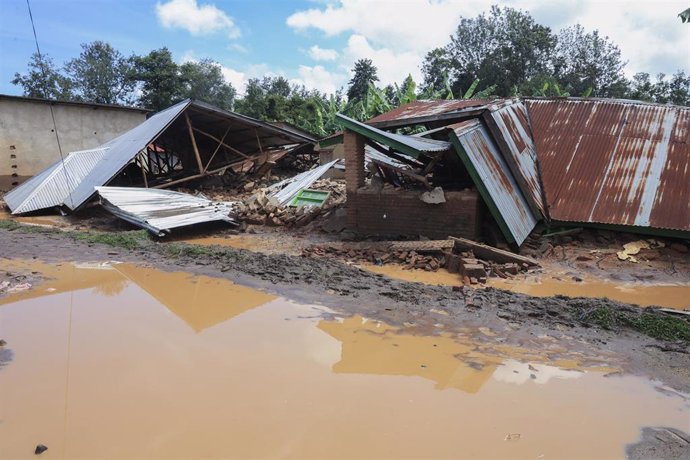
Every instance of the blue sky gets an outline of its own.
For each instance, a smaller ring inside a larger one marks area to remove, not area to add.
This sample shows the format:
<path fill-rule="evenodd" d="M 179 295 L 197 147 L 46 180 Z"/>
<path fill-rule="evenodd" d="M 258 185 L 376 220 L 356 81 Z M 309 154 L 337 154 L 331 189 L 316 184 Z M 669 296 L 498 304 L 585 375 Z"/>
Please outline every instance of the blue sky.
<path fill-rule="evenodd" d="M 372 58 L 383 83 L 401 81 L 409 72 L 419 81 L 421 61 L 426 50 L 445 44 L 461 16 L 473 16 L 497 3 L 527 10 L 540 22 L 556 30 L 579 22 L 588 30 L 596 29 L 609 36 L 621 47 L 629 76 L 638 71 L 672 73 L 678 69 L 690 70 L 690 25 L 680 23 L 677 14 L 688 6 L 686 1 L 592 1 L 516 0 L 512 1 L 468 0 L 299 0 L 31 0 L 41 50 L 60 64 L 79 53 L 81 43 L 104 39 L 124 54 L 143 53 L 167 45 L 178 62 L 208 57 L 220 62 L 227 79 L 242 91 L 246 79 L 266 74 L 283 75 L 295 82 L 329 92 L 346 84 L 354 60 L 364 57 Z M 24 72 L 29 57 L 35 48 L 25 0 L 0 0 L 0 94 L 21 94 L 21 89 L 9 83 L 16 71 Z"/>

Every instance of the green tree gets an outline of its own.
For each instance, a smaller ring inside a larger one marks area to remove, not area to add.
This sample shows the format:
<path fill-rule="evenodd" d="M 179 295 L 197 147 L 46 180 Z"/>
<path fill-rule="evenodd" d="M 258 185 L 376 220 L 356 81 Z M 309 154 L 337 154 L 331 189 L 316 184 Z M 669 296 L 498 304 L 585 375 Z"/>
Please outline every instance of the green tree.
<path fill-rule="evenodd" d="M 231 84 L 225 81 L 220 64 L 210 59 L 201 59 L 203 60 L 186 62 L 180 66 L 180 75 L 183 87 L 182 92 L 183 98 L 190 98 L 206 102 L 223 109 L 232 110 L 236 93 L 236 91 Z"/>
<path fill-rule="evenodd" d="M 134 67 L 133 78 L 140 84 L 140 93 L 138 104 L 149 109 L 157 111 L 164 109 L 183 99 L 184 82 L 181 77 L 179 66 L 173 61 L 171 51 L 166 47 L 151 51 L 146 56 L 137 56 L 133 58 Z"/>
<path fill-rule="evenodd" d="M 72 59 L 65 64 L 65 71 L 72 83 L 76 99 L 85 101 L 109 104 L 131 104 L 135 99 L 133 92 L 135 87 L 133 59 L 124 57 L 120 52 L 107 43 L 100 41 L 95 41 L 88 44 L 82 44 L 82 51 L 79 57 Z"/>
<path fill-rule="evenodd" d="M 373 84 L 379 80 L 377 73 L 377 69 L 373 64 L 372 59 L 360 59 L 355 64 L 353 68 L 353 76 L 349 83 L 348 92 L 347 90 L 348 101 L 363 101 L 369 91 L 370 84 Z"/>
<path fill-rule="evenodd" d="M 622 60 L 620 49 L 606 37 L 601 37 L 597 30 L 588 34 L 580 24 L 560 30 L 558 40 L 553 59 L 554 75 L 555 79 L 561 83 L 565 90 L 574 95 L 581 95 L 590 89 L 591 95 L 599 97 L 622 97 L 627 90 L 623 70 L 626 63 Z"/>
<path fill-rule="evenodd" d="M 501 8 L 493 5 L 488 15 L 483 13 L 474 18 L 462 18 L 449 44 L 443 49 L 443 53 L 436 50 L 427 55 L 423 67 L 425 85 L 441 86 L 439 77 L 428 72 L 435 71 L 448 72 L 454 94 L 460 94 L 463 88 L 469 88 L 475 80 L 479 79 L 487 86 L 495 86 L 497 94 L 504 96 L 509 94 L 512 88 L 537 75 L 548 71 L 556 39 L 549 28 L 536 23 L 529 13 L 507 7 Z"/>
<path fill-rule="evenodd" d="M 24 74 L 15 73 L 11 83 L 22 87 L 24 96 L 58 100 L 72 100 L 74 97 L 71 87 L 71 82 L 68 78 L 61 74 L 54 64 L 51 58 L 46 55 L 39 56 L 38 53 L 33 53 L 28 64 L 28 72 Z"/>
<path fill-rule="evenodd" d="M 671 78 L 669 84 L 669 90 L 668 99 L 671 104 L 679 105 L 690 106 L 690 75 L 686 76 L 685 71 L 678 70 Z"/>
<path fill-rule="evenodd" d="M 428 94 L 439 93 L 445 91 L 448 84 L 448 72 L 450 68 L 446 52 L 443 48 L 435 48 L 427 53 L 422 64 L 422 71 L 424 79 L 422 86 L 422 92 Z"/>

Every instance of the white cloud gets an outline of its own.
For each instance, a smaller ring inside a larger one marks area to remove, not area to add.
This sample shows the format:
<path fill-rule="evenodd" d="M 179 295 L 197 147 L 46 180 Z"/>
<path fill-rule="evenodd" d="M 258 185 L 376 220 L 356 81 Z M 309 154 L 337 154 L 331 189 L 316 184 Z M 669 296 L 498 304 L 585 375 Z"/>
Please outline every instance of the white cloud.
<path fill-rule="evenodd" d="M 249 49 L 242 45 L 238 43 L 230 43 L 232 44 L 228 45 L 228 49 L 232 51 L 236 51 L 245 54 L 249 52 Z"/>
<path fill-rule="evenodd" d="M 166 3 L 157 2 L 156 7 L 156 12 L 158 19 L 162 25 L 168 28 L 180 28 L 186 30 L 193 35 L 204 35 L 216 32 L 226 32 L 229 38 L 236 38 L 240 36 L 240 30 L 235 24 L 232 18 L 223 11 L 212 4 L 199 5 L 196 0 L 171 0 Z"/>
<path fill-rule="evenodd" d="M 349 37 L 344 54 L 343 66 L 349 70 L 357 60 L 366 58 L 371 59 L 378 70 L 378 76 L 380 80 L 380 84 L 385 85 L 402 82 L 410 73 L 416 82 L 422 81 L 422 74 L 420 69 L 421 59 L 420 55 L 413 51 L 395 51 L 389 48 L 374 48 L 364 36 L 360 35 L 353 35 Z"/>
<path fill-rule="evenodd" d="M 316 3 L 312 7 L 295 13 L 287 18 L 287 25 L 297 31 L 317 30 L 327 37 L 346 34 L 350 36 L 338 62 L 341 67 L 349 69 L 357 58 L 371 58 L 379 70 L 379 76 L 384 84 L 401 80 L 410 72 L 418 83 L 422 74 L 419 69 L 427 50 L 447 44 L 461 17 L 473 17 L 482 12 L 488 12 L 493 3 L 529 11 L 538 23 L 551 27 L 553 31 L 579 23 L 588 31 L 599 30 L 601 35 L 610 37 L 621 49 L 623 59 L 629 62 L 626 72 L 629 76 L 639 71 L 672 73 L 678 68 L 690 70 L 690 27 L 681 23 L 677 14 L 687 7 L 685 0 L 657 1 L 651 7 L 649 2 L 613 0 L 605 2 L 586 0 L 554 4 L 552 0 L 517 0 L 511 1 L 489 0 L 382 0 L 374 2 L 363 0 L 337 0 L 323 5 Z"/>
<path fill-rule="evenodd" d="M 335 60 L 338 56 L 338 52 L 333 49 L 328 49 L 322 48 L 317 45 L 315 45 L 309 48 L 309 56 L 313 59 L 319 61 L 331 61 Z"/>
<path fill-rule="evenodd" d="M 303 85 L 310 89 L 314 89 L 328 94 L 333 93 L 340 87 L 342 86 L 346 77 L 345 75 L 331 72 L 327 70 L 322 66 L 318 65 L 312 67 L 303 65 L 299 65 L 298 72 L 299 77 L 291 80 L 292 83 Z"/>

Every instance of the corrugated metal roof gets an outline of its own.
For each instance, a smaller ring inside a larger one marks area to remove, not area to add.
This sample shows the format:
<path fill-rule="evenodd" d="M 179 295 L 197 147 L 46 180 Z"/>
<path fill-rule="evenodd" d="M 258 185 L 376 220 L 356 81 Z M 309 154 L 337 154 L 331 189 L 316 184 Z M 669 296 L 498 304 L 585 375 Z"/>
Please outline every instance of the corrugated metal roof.
<path fill-rule="evenodd" d="M 690 108 L 616 100 L 528 99 L 526 102 L 541 169 L 542 179 L 551 218 L 560 221 L 598 223 L 690 231 Z"/>
<path fill-rule="evenodd" d="M 367 124 L 380 127 L 383 126 L 389 127 L 398 126 L 403 126 L 417 120 L 424 120 L 429 119 L 453 112 L 471 108 L 479 108 L 491 102 L 490 100 L 470 99 L 464 100 L 418 100 L 398 107 L 390 111 L 375 117 L 367 121 Z"/>
<path fill-rule="evenodd" d="M 416 158 L 423 153 L 439 153 L 449 150 L 451 146 L 449 142 L 430 139 L 387 132 L 357 121 L 338 113 L 336 116 L 338 120 L 344 127 L 372 140 L 380 143 Z"/>
<path fill-rule="evenodd" d="M 163 236 L 168 233 L 174 228 L 215 221 L 223 221 L 234 224 L 238 223 L 231 217 L 232 209 L 232 203 L 210 201 L 208 199 L 170 190 L 124 187 L 97 187 L 96 189 L 101 198 L 101 202 L 104 208 L 118 217 L 140 227 L 145 228 L 158 236 Z"/>
<path fill-rule="evenodd" d="M 332 161 L 308 171 L 301 173 L 272 185 L 267 189 L 271 192 L 269 196 L 274 199 L 280 206 L 287 206 L 298 195 L 301 190 L 308 188 L 317 180 L 323 176 L 327 171 L 341 161 L 341 159 L 336 159 Z"/>
<path fill-rule="evenodd" d="M 152 116 L 144 122 L 103 145 L 108 148 L 108 154 L 94 166 L 88 175 L 78 182 L 71 195 L 73 203 L 65 203 L 66 206 L 73 210 L 79 207 L 95 194 L 95 187 L 105 185 L 126 166 L 136 155 L 155 139 L 191 104 L 191 100 L 185 100 Z"/>
<path fill-rule="evenodd" d="M 484 200 L 508 241 L 520 246 L 534 228 L 538 220 L 520 190 L 509 168 L 491 137 L 486 127 L 478 120 L 470 120 L 448 127 L 452 130 L 450 135 L 457 152 L 468 170 Z"/>
<path fill-rule="evenodd" d="M 73 192 L 75 185 L 81 182 L 107 154 L 109 148 L 99 148 L 89 150 L 73 152 L 67 155 L 63 161 L 58 162 L 5 195 L 4 199 L 13 214 L 20 214 L 53 207 L 72 204 Z"/>
<path fill-rule="evenodd" d="M 535 214 L 542 216 L 546 216 L 545 206 L 536 150 L 533 141 L 526 107 L 520 100 L 516 99 L 489 105 L 483 117 L 497 145 L 503 154 L 505 160 L 511 170 L 516 181 Z"/>
<path fill-rule="evenodd" d="M 210 123 L 231 122 L 241 128 L 241 133 L 233 132 L 231 136 L 234 142 L 245 147 L 252 145 L 258 150 L 279 145 L 295 145 L 304 141 L 313 142 L 303 136 L 240 114 L 225 111 L 199 101 L 185 100 L 154 115 L 139 125 L 93 150 L 87 158 L 82 151 L 78 156 L 68 155 L 65 159 L 65 165 L 59 162 L 16 188 L 6 195 L 6 202 L 15 214 L 23 213 L 56 206 L 65 206 L 73 210 L 79 208 L 95 194 L 95 187 L 105 185 L 120 172 L 136 155 L 159 137 L 188 108 L 193 108 L 192 118 Z M 65 178 L 60 179 L 60 175 L 65 176 L 66 169 L 70 184 Z"/>

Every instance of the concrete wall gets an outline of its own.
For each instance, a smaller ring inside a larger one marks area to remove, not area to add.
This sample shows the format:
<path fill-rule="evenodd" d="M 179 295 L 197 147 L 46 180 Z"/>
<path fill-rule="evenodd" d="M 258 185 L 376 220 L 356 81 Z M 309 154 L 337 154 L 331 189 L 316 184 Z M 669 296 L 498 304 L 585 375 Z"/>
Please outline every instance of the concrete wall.
<path fill-rule="evenodd" d="M 7 191 L 60 159 L 49 103 L 45 101 L 8 97 L 0 97 L 0 191 Z M 93 148 L 110 140 L 144 121 L 147 115 L 142 111 L 97 105 L 62 103 L 54 103 L 53 109 L 63 155 L 72 151 Z"/>
<path fill-rule="evenodd" d="M 421 190 L 409 190 L 385 188 L 379 190 L 365 187 L 364 154 L 364 138 L 350 131 L 345 131 L 343 144 L 346 164 L 347 218 L 348 228 L 358 233 L 370 235 L 393 236 L 407 235 L 412 236 L 423 235 L 432 238 L 445 238 L 450 235 L 476 239 L 480 232 L 482 203 L 476 190 L 444 192 L 446 203 L 430 204 L 420 200 Z"/>

